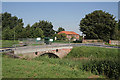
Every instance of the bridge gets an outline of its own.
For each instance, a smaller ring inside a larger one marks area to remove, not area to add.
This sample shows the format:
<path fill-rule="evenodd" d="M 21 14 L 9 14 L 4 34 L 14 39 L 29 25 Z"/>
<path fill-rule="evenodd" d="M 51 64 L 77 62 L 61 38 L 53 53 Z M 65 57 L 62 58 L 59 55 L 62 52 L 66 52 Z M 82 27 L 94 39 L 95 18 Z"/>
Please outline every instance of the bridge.
<path fill-rule="evenodd" d="M 66 56 L 72 49 L 74 47 L 70 46 L 63 46 L 65 45 L 59 46 L 54 46 L 56 45 L 52 46 L 54 45 L 50 46 L 51 45 L 45 46 L 42 45 L 37 47 L 36 46 L 34 47 L 23 47 L 15 49 L 14 52 L 15 55 L 22 55 L 24 57 L 34 58 L 38 56 L 48 55 L 49 57 L 62 58 Z"/>
<path fill-rule="evenodd" d="M 13 49 L 9 49 L 12 50 L 14 50 L 14 54 L 17 55 L 23 55 L 21 56 L 26 57 L 33 58 L 39 56 L 48 55 L 49 57 L 53 57 L 62 58 L 66 56 L 71 50 L 73 47 L 78 46 L 94 46 L 99 47 L 112 48 L 116 48 L 120 49 L 120 47 L 114 46 L 110 46 L 102 44 L 92 44 L 94 43 L 90 44 L 80 44 L 76 43 L 78 44 L 59 44 L 45 45 L 33 46 L 19 47 Z M 5 50 L 9 51 L 8 49 Z M 4 52 L 3 50 L 2 52 Z"/>

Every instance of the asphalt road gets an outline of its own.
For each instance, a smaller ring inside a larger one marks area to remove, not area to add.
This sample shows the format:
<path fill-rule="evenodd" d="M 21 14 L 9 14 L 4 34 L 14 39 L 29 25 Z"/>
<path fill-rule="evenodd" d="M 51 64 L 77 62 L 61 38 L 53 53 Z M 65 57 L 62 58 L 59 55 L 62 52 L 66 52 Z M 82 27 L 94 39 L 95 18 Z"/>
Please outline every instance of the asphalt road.
<path fill-rule="evenodd" d="M 120 50 L 120 47 L 116 46 L 110 46 L 102 44 L 94 44 L 96 43 L 92 44 L 94 43 L 91 43 L 87 44 L 71 44 L 71 46 L 94 46 L 99 47 L 112 48 L 119 48 Z"/>
<path fill-rule="evenodd" d="M 59 47 L 64 47 L 71 46 L 75 47 L 79 46 L 77 47 L 82 46 L 94 46 L 99 47 L 112 48 L 116 48 L 120 49 L 120 47 L 116 46 L 110 46 L 99 43 L 52 43 L 52 45 L 46 45 L 32 46 L 28 46 L 20 47 L 12 48 L 7 49 L 3 50 L 0 50 L 0 52 L 5 52 L 10 50 L 11 52 L 11 49 L 13 50 L 17 49 L 21 50 L 30 49 L 35 49 L 46 48 Z"/>
<path fill-rule="evenodd" d="M 18 47 L 15 49 L 22 49 L 20 50 L 27 49 L 33 49 L 46 48 L 59 47 L 66 47 L 71 46 L 75 47 L 79 46 L 77 47 L 82 46 L 94 46 L 99 47 L 112 48 L 116 48 L 120 49 L 120 47 L 116 46 L 110 46 L 99 43 L 54 43 L 51 45 L 44 45 L 34 46 L 30 46 Z"/>

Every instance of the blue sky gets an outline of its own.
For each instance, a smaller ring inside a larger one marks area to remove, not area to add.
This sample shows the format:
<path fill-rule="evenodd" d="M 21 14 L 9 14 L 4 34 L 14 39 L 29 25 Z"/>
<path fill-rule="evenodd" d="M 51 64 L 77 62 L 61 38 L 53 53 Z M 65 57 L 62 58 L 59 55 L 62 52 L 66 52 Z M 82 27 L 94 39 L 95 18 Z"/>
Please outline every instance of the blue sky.
<path fill-rule="evenodd" d="M 102 10 L 108 12 L 113 15 L 116 16 L 116 21 L 118 18 L 118 3 L 116 2 L 3 2 L 2 5 L 2 12 L 8 12 L 12 14 L 14 16 L 16 16 L 23 19 L 24 25 L 25 27 L 28 23 L 29 24 L 31 25 L 40 20 L 46 20 L 50 22 L 52 22 L 53 25 L 55 30 L 59 29 L 58 28 L 58 27 L 62 27 L 65 28 L 66 31 L 73 31 L 80 34 L 79 27 L 80 20 L 85 17 L 85 15 L 92 12 L 96 10 Z"/>

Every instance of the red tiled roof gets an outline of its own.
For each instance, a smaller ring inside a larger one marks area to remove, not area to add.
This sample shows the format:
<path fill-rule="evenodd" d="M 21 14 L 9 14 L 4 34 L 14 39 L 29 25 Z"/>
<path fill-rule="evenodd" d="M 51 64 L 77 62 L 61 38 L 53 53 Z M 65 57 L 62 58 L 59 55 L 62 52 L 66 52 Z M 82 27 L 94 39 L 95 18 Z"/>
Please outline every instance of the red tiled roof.
<path fill-rule="evenodd" d="M 62 33 L 69 34 L 80 35 L 72 31 L 62 31 L 57 34 L 60 34 Z"/>

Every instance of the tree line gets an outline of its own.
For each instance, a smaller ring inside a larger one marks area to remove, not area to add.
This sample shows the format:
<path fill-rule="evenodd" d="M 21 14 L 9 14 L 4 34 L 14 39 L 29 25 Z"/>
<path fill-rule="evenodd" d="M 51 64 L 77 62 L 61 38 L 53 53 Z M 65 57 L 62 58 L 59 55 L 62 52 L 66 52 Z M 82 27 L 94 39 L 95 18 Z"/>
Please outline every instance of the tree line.
<path fill-rule="evenodd" d="M 22 27 L 24 26 L 23 19 L 19 19 L 18 17 L 14 16 L 13 16 L 9 13 L 6 12 L 2 14 L 2 39 L 5 40 L 14 40 L 14 39 L 16 40 L 20 38 L 33 38 L 42 37 L 40 38 L 48 37 L 53 38 L 56 32 L 57 33 L 66 29 L 63 28 L 61 27 L 58 28 L 58 31 L 53 30 L 53 26 L 51 22 L 46 21 L 42 20 L 43 21 L 35 22 L 31 27 L 29 23 L 26 27 Z"/>
<path fill-rule="evenodd" d="M 26 27 L 23 27 L 24 24 L 22 19 L 17 19 L 19 18 L 15 16 L 11 16 L 11 14 L 6 12 L 2 14 L 2 39 L 5 40 L 10 40 L 22 38 L 35 38 L 40 37 L 42 38 L 46 36 L 47 37 L 51 37 L 54 33 L 55 31 L 53 30 L 53 26 L 51 22 L 48 22 L 43 20 L 35 23 L 34 23 L 31 27 L 29 23 Z"/>
<path fill-rule="evenodd" d="M 2 39 L 5 40 L 12 40 L 16 39 L 16 40 L 20 38 L 35 38 L 40 37 L 42 38 L 47 37 L 54 38 L 55 36 L 60 40 L 65 40 L 66 35 L 64 34 L 58 34 L 60 35 L 56 34 L 61 31 L 65 31 L 65 29 L 61 27 L 60 26 L 56 32 L 53 28 L 53 27 L 52 23 L 47 21 L 42 20 L 38 22 L 35 22 L 31 27 L 29 23 L 26 27 L 22 27 L 24 26 L 23 19 L 19 19 L 18 17 L 14 16 L 13 17 L 10 13 L 4 12 L 6 13 L 0 14 L 1 15 L 0 20 L 2 16 Z M 78 29 L 84 33 L 82 34 L 86 34 L 85 38 L 88 39 L 101 39 L 105 41 L 109 40 L 110 39 L 116 40 L 114 39 L 120 40 L 120 20 L 118 21 L 116 21 L 114 16 L 113 15 L 101 10 L 95 10 L 97 11 L 93 11 L 93 12 L 86 15 L 85 16 L 80 22 L 79 27 L 80 25 L 80 29 Z M 1 30 L 1 26 L 0 28 Z"/>

